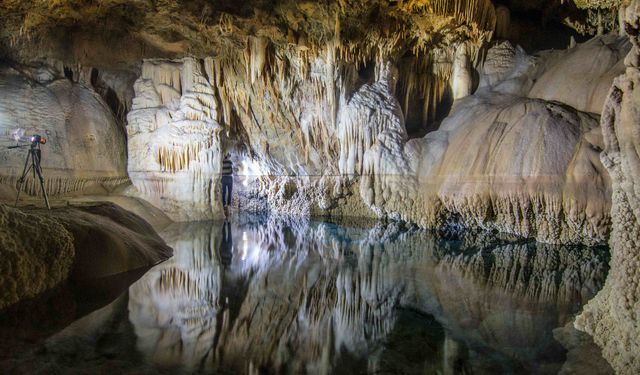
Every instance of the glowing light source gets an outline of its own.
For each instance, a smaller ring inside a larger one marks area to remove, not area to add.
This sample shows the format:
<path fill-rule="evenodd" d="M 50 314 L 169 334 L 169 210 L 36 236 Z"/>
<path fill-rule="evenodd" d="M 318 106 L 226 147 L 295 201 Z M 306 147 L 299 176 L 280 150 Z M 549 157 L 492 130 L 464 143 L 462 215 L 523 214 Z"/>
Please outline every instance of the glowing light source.
<path fill-rule="evenodd" d="M 25 132 L 26 131 L 22 128 L 17 128 L 11 132 L 11 134 L 13 138 L 16 142 L 20 141 L 20 139 L 24 136 Z"/>
<path fill-rule="evenodd" d="M 266 174 L 262 167 L 260 162 L 256 160 L 250 159 L 245 159 L 240 162 L 239 174 L 244 177 L 243 182 L 242 182 L 245 187 L 249 185 L 250 182 L 252 182 L 259 177 Z"/>

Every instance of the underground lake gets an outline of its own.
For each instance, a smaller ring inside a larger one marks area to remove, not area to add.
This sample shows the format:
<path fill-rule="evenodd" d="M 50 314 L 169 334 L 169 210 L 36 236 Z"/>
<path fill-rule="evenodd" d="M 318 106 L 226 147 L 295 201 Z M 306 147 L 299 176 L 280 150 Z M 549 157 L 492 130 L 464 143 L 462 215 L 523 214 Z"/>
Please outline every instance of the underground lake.
<path fill-rule="evenodd" d="M 2 351 L 0 365 L 3 372 L 103 373 L 103 369 L 123 373 L 355 373 L 454 374 L 459 373 L 554 374 L 563 369 L 610 369 L 589 337 L 570 326 L 583 305 L 602 288 L 608 269 L 608 249 L 601 247 L 550 245 L 494 233 L 445 231 L 433 232 L 397 223 L 362 220 L 319 221 L 245 215 L 228 221 L 175 223 L 159 232 L 175 255 L 153 267 L 114 276 L 90 284 L 70 283 L 33 300 L 22 302 L 0 313 Z"/>

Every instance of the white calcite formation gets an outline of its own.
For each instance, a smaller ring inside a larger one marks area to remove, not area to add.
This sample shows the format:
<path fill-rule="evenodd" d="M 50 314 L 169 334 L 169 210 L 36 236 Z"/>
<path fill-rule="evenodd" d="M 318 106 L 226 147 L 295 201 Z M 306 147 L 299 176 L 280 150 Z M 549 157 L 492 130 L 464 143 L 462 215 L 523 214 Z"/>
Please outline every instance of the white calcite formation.
<path fill-rule="evenodd" d="M 41 64 L 36 67 L 0 67 L 0 184 L 7 184 L 14 187 L 23 170 L 28 148 L 6 149 L 17 143 L 15 139 L 21 136 L 20 144 L 29 144 L 29 137 L 36 133 L 47 139 L 47 143 L 42 146 L 42 164 L 47 192 L 51 195 L 56 195 L 79 191 L 95 186 L 110 189 L 127 181 L 124 132 L 103 99 L 88 85 L 71 81 L 62 75 L 62 66 Z M 25 191 L 30 194 L 41 194 L 38 181 L 29 176 L 25 183 Z"/>
<path fill-rule="evenodd" d="M 128 147 L 129 151 L 128 168 L 129 175 L 139 195 L 165 211 L 174 220 L 197 220 L 214 217 L 221 212 L 216 188 L 221 164 L 221 144 L 219 134 L 222 129 L 217 122 L 217 108 L 212 72 L 206 69 L 202 61 L 186 58 L 181 61 L 148 60 L 143 63 L 142 76 L 136 82 L 132 109 L 127 116 Z"/>
<path fill-rule="evenodd" d="M 633 48 L 625 60 L 626 72 L 615 79 L 609 93 L 602 115 L 601 124 L 604 135 L 605 145 L 602 160 L 610 174 L 613 182 L 613 192 L 611 213 L 613 225 L 610 244 L 612 250 L 611 269 L 603 290 L 588 304 L 575 323 L 576 327 L 592 335 L 596 343 L 602 347 L 604 357 L 608 360 L 616 371 L 621 374 L 636 374 L 640 372 L 640 327 L 638 314 L 640 310 L 640 152 L 640 114 L 638 113 L 640 76 L 640 49 L 638 35 L 640 28 L 640 2 L 632 0 L 624 15 Z"/>
<path fill-rule="evenodd" d="M 410 221 L 425 227 L 438 227 L 453 216 L 466 226 L 503 231 L 554 243 L 605 243 L 609 230 L 610 180 L 597 155 L 603 147 L 596 108 L 603 99 L 604 82 L 620 70 L 620 58 L 629 47 L 621 37 L 603 36 L 565 51 L 549 52 L 535 58 L 507 42 L 492 47 L 480 61 L 477 43 L 459 43 L 428 55 L 427 73 L 420 74 L 384 53 L 367 67 L 374 68 L 369 78 L 357 69 L 364 66 L 348 46 L 334 42 L 312 56 L 299 47 L 283 51 L 263 38 L 249 38 L 244 53 L 232 52 L 211 58 L 145 62 L 129 119 L 129 173 L 140 194 L 178 220 L 210 218 L 219 214 L 218 182 L 221 149 L 233 149 L 235 163 L 258 177 L 237 179 L 235 207 L 304 216 L 322 214 L 390 217 Z M 456 101 L 437 131 L 411 140 L 406 125 L 416 109 L 409 98 L 416 93 L 422 98 L 425 118 L 433 117 L 446 90 Z M 585 63 L 573 65 L 571 83 L 587 96 L 570 101 L 565 93 L 542 89 L 540 80 L 562 86 L 566 60 L 580 61 L 592 53 L 601 57 L 597 66 Z M 578 83 L 577 74 L 591 77 L 588 83 Z M 481 72 L 479 82 L 475 83 L 476 68 Z"/>
<path fill-rule="evenodd" d="M 451 86 L 453 99 L 460 99 L 472 94 L 474 89 L 473 82 L 473 74 L 474 70 L 472 66 L 472 61 L 469 55 L 468 46 L 466 43 L 461 43 L 458 47 L 456 51 L 453 63 L 452 80 Z"/>
<path fill-rule="evenodd" d="M 404 119 L 401 107 L 394 94 L 397 77 L 397 73 L 389 63 L 382 67 L 377 80 L 371 84 L 365 84 L 357 91 L 353 95 L 339 115 L 337 136 L 340 142 L 340 156 L 338 164 L 340 173 L 346 177 L 362 176 L 365 152 L 380 141 L 379 136 L 393 136 L 399 144 L 408 138 L 404 125 Z"/>
<path fill-rule="evenodd" d="M 598 157 L 603 143 L 597 115 L 579 111 L 562 103 L 528 98 L 536 76 L 545 75 L 551 64 L 546 66 L 537 59 L 526 55 L 522 50 L 503 43 L 489 50 L 479 88 L 475 94 L 456 101 L 450 114 L 437 130 L 420 139 L 404 140 L 388 131 L 378 134 L 378 142 L 365 153 L 361 192 L 363 200 L 380 214 L 417 223 L 427 227 L 438 227 L 451 215 L 459 216 L 464 225 L 517 234 L 552 243 L 605 243 L 609 231 L 610 180 Z M 613 37 L 604 37 L 584 46 L 575 47 L 573 53 L 580 54 L 583 48 L 592 49 L 594 44 L 605 50 L 615 49 L 620 56 L 626 45 Z M 609 75 L 610 69 L 604 69 L 602 74 Z M 596 75 L 595 81 L 606 79 Z"/>
<path fill-rule="evenodd" d="M 532 237 L 548 242 L 604 242 L 608 231 L 609 184 L 608 177 L 598 160 L 598 152 L 602 144 L 596 118 L 558 104 L 496 95 L 483 96 L 477 94 L 459 103 L 439 131 L 400 146 L 380 143 L 368 151 L 367 173 L 362 180 L 362 195 L 366 202 L 392 216 L 430 227 L 438 227 L 448 213 L 460 214 L 465 224 Z"/>
<path fill-rule="evenodd" d="M 195 80 L 208 82 L 206 93 L 214 98 L 214 103 L 205 105 L 206 123 L 220 125 L 220 133 L 211 128 L 201 135 L 211 141 L 210 150 L 233 150 L 235 164 L 239 166 L 244 162 L 254 166 L 261 178 L 246 184 L 236 184 L 236 190 L 242 198 L 234 203 L 242 208 L 263 207 L 273 212 L 304 216 L 330 213 L 372 216 L 372 212 L 358 199 L 357 179 L 361 172 L 364 152 L 377 141 L 380 132 L 391 126 L 407 136 L 403 121 L 397 123 L 396 116 L 406 115 L 411 107 L 411 124 L 421 130 L 433 124 L 441 104 L 449 99 L 452 85 L 456 86 L 457 95 L 462 96 L 471 92 L 471 69 L 477 64 L 482 43 L 490 37 L 494 21 L 493 9 L 487 1 L 475 1 L 466 9 L 461 3 L 444 1 L 428 7 L 419 4 L 407 5 L 407 10 L 440 14 L 456 13 L 469 22 L 480 22 L 483 27 L 474 31 L 471 39 L 455 35 L 446 46 L 428 49 L 420 36 L 410 55 L 399 60 L 398 51 L 407 35 L 401 30 L 389 30 L 389 36 L 374 33 L 363 41 L 348 41 L 341 39 L 341 20 L 336 18 L 332 37 L 320 45 L 310 44 L 293 36 L 288 44 L 278 44 L 261 33 L 247 37 L 239 46 L 227 46 L 214 56 L 202 59 L 148 60 L 144 62 L 142 76 L 136 85 L 136 97 L 129 117 L 129 173 L 140 194 L 178 220 L 216 217 L 219 213 L 217 186 L 220 159 L 212 160 L 212 166 L 203 168 L 189 159 L 189 166 L 180 160 L 192 141 L 178 131 L 168 136 L 162 127 L 183 128 L 184 95 L 206 95 L 202 90 L 189 94 L 190 87 L 175 87 L 175 81 Z M 165 167 L 153 158 L 166 149 Z M 153 78 L 146 71 L 156 71 Z"/>
<path fill-rule="evenodd" d="M 561 102 L 581 111 L 596 113 L 601 113 L 608 91 L 614 78 L 624 72 L 624 58 L 629 49 L 629 43 L 627 38 L 622 38 L 616 34 L 610 34 L 605 36 L 592 39 L 587 42 L 563 51 L 548 53 L 548 58 L 543 58 L 540 68 L 545 72 L 537 78 L 529 94 L 530 97 Z"/>

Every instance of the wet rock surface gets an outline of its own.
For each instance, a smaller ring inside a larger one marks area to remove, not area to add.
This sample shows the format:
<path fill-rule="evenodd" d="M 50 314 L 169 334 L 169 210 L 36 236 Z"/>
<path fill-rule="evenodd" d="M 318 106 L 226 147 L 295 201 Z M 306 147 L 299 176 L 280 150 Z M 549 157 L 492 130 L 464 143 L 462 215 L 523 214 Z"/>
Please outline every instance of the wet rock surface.
<path fill-rule="evenodd" d="M 133 270 L 151 266 L 171 256 L 172 251 L 156 233 L 151 226 L 138 216 L 110 203 L 87 203 L 82 207 L 55 208 L 50 211 L 31 207 L 16 209 L 0 203 L 2 225 L 0 230 L 3 274 L 0 284 L 2 292 L 1 306 L 4 307 L 25 299 L 32 298 L 41 293 L 60 285 L 69 278 L 76 280 L 93 280 Z"/>
<path fill-rule="evenodd" d="M 49 289 L 65 280 L 71 271 L 75 254 L 75 250 L 71 233 L 57 221 L 51 218 L 25 212 L 0 204 L 0 256 L 2 269 L 0 283 L 2 293 L 0 297 L 0 308 L 11 304 L 23 299 L 32 297 Z"/>

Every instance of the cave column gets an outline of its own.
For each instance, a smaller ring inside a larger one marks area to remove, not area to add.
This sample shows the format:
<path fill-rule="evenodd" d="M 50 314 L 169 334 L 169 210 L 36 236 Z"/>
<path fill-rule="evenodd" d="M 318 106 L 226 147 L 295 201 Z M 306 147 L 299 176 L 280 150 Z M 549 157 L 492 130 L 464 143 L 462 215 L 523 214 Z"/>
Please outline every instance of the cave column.
<path fill-rule="evenodd" d="M 640 42 L 638 36 L 640 32 L 640 0 L 633 0 L 625 10 L 624 18 L 627 32 L 633 47 L 625 61 L 626 73 L 616 78 L 610 91 L 602 113 L 601 122 L 605 145 L 601 158 L 612 178 L 612 231 L 610 241 L 612 255 L 609 274 L 603 290 L 585 306 L 583 313 L 576 318 L 575 327 L 593 335 L 594 340 L 602 349 L 603 356 L 619 374 L 640 374 L 640 341 L 640 327 L 638 323 L 640 308 L 640 115 L 636 108 L 640 105 Z"/>

